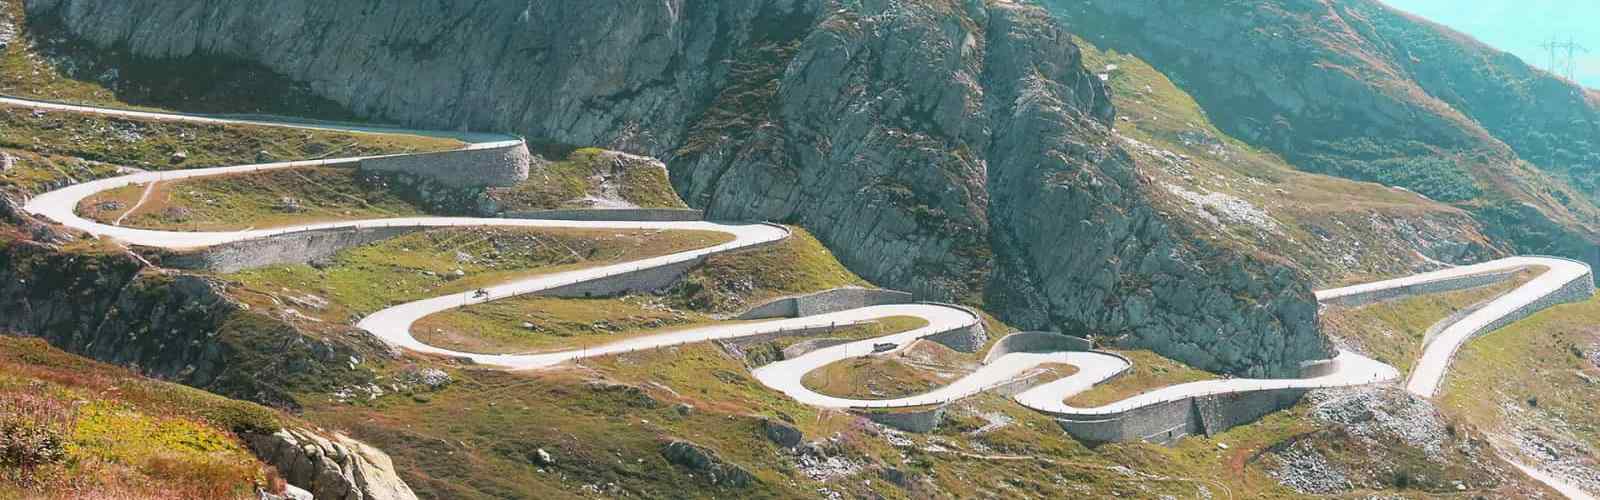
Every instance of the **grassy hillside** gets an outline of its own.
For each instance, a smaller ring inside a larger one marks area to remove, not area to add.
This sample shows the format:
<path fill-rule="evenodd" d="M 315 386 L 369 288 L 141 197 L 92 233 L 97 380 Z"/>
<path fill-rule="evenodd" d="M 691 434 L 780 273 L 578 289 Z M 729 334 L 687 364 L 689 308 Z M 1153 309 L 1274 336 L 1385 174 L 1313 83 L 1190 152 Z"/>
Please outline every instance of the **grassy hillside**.
<path fill-rule="evenodd" d="M 82 159 L 150 170 L 164 170 L 248 164 L 265 162 L 453 149 L 461 146 L 458 141 L 430 137 L 349 133 L 259 126 L 199 124 L 152 120 L 103 117 L 69 112 L 43 111 L 0 105 L 0 147 L 29 151 L 34 153 L 77 157 Z"/>
<path fill-rule="evenodd" d="M 792 236 L 784 241 L 752 250 L 714 256 L 707 259 L 707 265 L 691 270 L 671 291 L 669 297 L 677 306 L 717 313 L 740 312 L 778 297 L 800 294 L 847 286 L 872 286 L 846 268 L 810 233 L 797 227 L 791 227 Z"/>
<path fill-rule="evenodd" d="M 528 210 L 637 207 L 650 208 L 686 208 L 685 204 L 672 189 L 664 165 L 651 159 L 595 148 L 579 148 L 563 154 L 560 148 L 540 152 L 553 160 L 535 166 L 526 182 L 510 188 L 489 189 L 489 195 L 502 210 L 510 212 Z"/>
<path fill-rule="evenodd" d="M 383 177 L 348 167 L 309 167 L 242 174 L 127 186 L 93 195 L 80 202 L 77 212 L 85 218 L 129 227 L 194 231 L 221 231 L 276 227 L 332 221 L 416 216 L 426 214 L 426 208 L 387 186 Z"/>
<path fill-rule="evenodd" d="M 235 435 L 234 431 L 271 432 L 282 426 L 277 413 L 253 404 L 230 400 L 190 388 L 147 379 L 127 370 L 93 362 L 55 349 L 38 340 L 0 337 L 0 498 L 256 498 L 256 489 L 279 490 L 283 487 L 274 470 L 258 461 Z"/>
<path fill-rule="evenodd" d="M 1114 0 L 1045 2 L 1068 29 L 1100 46 L 1136 55 L 1180 83 L 1223 131 L 1250 144 L 1281 155 L 1297 169 L 1406 188 L 1470 212 L 1484 227 L 1483 232 L 1523 253 L 1558 254 L 1593 260 L 1592 244 L 1600 239 L 1600 215 L 1590 177 L 1600 159 L 1600 107 L 1581 89 L 1437 25 L 1418 21 L 1372 0 L 1338 0 L 1249 2 L 1234 0 L 1215 5 L 1165 0 L 1136 8 Z"/>
<path fill-rule="evenodd" d="M 693 231 L 633 231 L 497 228 L 450 228 L 420 232 L 341 252 L 316 266 L 302 264 L 267 267 L 221 276 L 236 288 L 235 294 L 263 310 L 321 319 L 340 324 L 353 317 L 360 317 L 402 302 L 461 292 L 525 277 L 646 258 L 716 245 L 732 238 L 724 233 Z"/>
<path fill-rule="evenodd" d="M 1498 449 L 1531 464 L 1558 474 L 1596 494 L 1600 488 L 1600 411 L 1600 398 L 1595 397 L 1594 386 L 1600 382 L 1600 297 L 1581 303 L 1557 306 L 1468 343 L 1461 349 L 1443 386 L 1441 407 L 1488 435 Z"/>
<path fill-rule="evenodd" d="M 1320 318 L 1323 330 L 1342 344 L 1375 359 L 1397 367 L 1403 376 L 1408 373 L 1423 351 L 1426 335 L 1432 327 L 1452 314 L 1482 304 L 1518 287 L 1544 270 L 1521 272 L 1508 281 L 1492 285 L 1450 292 L 1424 295 L 1352 308 L 1333 306 L 1326 308 Z"/>
<path fill-rule="evenodd" d="M 1118 113 L 1116 129 L 1126 149 L 1132 152 L 1151 198 L 1166 210 L 1190 214 L 1182 218 L 1196 225 L 1200 234 L 1243 252 L 1271 255 L 1305 271 L 1323 285 L 1366 281 L 1432 267 L 1435 261 L 1472 261 L 1496 255 L 1497 246 L 1481 233 L 1481 226 L 1463 211 L 1404 190 L 1296 170 L 1280 156 L 1238 140 L 1213 124 L 1211 115 L 1173 81 L 1134 55 L 1096 47 L 1094 40 L 1079 40 L 1087 67 L 1104 75 Z"/>

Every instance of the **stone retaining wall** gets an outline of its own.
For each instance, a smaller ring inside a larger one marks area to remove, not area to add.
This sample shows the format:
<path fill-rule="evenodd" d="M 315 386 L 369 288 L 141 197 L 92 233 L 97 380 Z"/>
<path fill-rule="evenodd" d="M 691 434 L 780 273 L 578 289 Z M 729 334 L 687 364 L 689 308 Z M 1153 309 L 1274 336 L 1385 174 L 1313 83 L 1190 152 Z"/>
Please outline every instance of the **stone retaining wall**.
<path fill-rule="evenodd" d="M 805 295 L 779 298 L 754 307 L 735 318 L 743 320 L 786 317 L 803 317 L 878 305 L 901 304 L 913 302 L 913 294 L 894 290 L 847 287 L 828 290 Z"/>
<path fill-rule="evenodd" d="M 982 349 L 988 340 L 987 332 L 981 316 L 968 307 L 953 304 L 928 302 L 927 304 L 956 308 L 966 312 L 973 317 L 974 322 L 967 326 L 950 330 L 923 338 L 938 343 L 957 351 L 968 353 L 975 353 Z"/>
<path fill-rule="evenodd" d="M 1046 372 L 1040 371 L 1011 380 L 990 389 L 987 392 L 993 392 L 1007 398 L 1011 398 L 1017 395 L 1041 384 L 1050 382 L 1060 378 L 1058 375 L 1048 380 L 1040 380 L 1040 377 L 1046 375 Z"/>
<path fill-rule="evenodd" d="M 1233 427 L 1254 421 L 1269 413 L 1293 406 L 1309 389 L 1277 389 L 1199 396 L 1154 404 L 1106 415 L 1056 415 L 1057 421 L 1068 433 L 1081 440 L 1094 443 L 1140 440 L 1169 444 L 1184 436 L 1200 434 L 1213 435 Z M 1384 300 L 1477 287 L 1505 280 L 1517 271 L 1511 271 L 1449 279 L 1359 294 L 1327 301 L 1348 306 L 1362 305 Z M 1595 294 L 1595 286 L 1591 271 L 1556 290 L 1480 328 L 1472 337 L 1491 332 L 1552 306 L 1587 300 Z M 1303 376 L 1316 376 L 1330 372 L 1336 368 L 1331 362 L 1306 364 Z"/>
<path fill-rule="evenodd" d="M 1466 317 L 1476 312 L 1505 294 L 1501 295 L 1476 303 L 1455 311 L 1443 319 L 1429 326 L 1425 331 L 1422 345 L 1426 346 L 1427 344 L 1432 342 L 1437 335 L 1454 324 L 1460 321 Z"/>
<path fill-rule="evenodd" d="M 818 339 L 810 339 L 796 343 L 782 350 L 785 359 L 792 359 L 820 349 L 840 345 L 857 341 L 857 340 L 838 338 L 820 338 Z"/>
<path fill-rule="evenodd" d="M 190 252 L 169 254 L 163 257 L 162 266 L 171 268 L 205 270 L 221 273 L 228 273 L 273 265 L 303 263 L 331 256 L 342 250 L 379 241 L 422 230 L 421 226 L 402 227 L 342 228 L 302 231 L 217 245 Z"/>
<path fill-rule="evenodd" d="M 945 409 L 944 404 L 928 409 L 905 411 L 858 411 L 858 413 L 877 423 L 906 432 L 921 433 L 933 432 L 943 420 Z"/>
<path fill-rule="evenodd" d="M 527 179 L 532 156 L 524 142 L 495 147 L 388 156 L 361 160 L 360 169 L 387 172 L 402 172 L 434 179 L 445 185 L 458 188 L 481 187 L 511 187 Z"/>
<path fill-rule="evenodd" d="M 1007 354 L 1018 352 L 1027 353 L 1041 353 L 1087 351 L 1092 350 L 1092 342 L 1087 339 L 1054 332 L 1018 332 L 1006 336 L 997 341 L 990 349 L 982 363 L 986 365 Z"/>
<path fill-rule="evenodd" d="M 1254 421 L 1269 413 L 1293 406 L 1309 390 L 1305 389 L 1273 389 L 1192 397 L 1149 405 L 1114 414 L 1086 416 L 1057 416 L 1057 422 L 1065 431 L 1082 441 L 1092 443 L 1119 442 L 1140 440 L 1161 444 L 1172 444 L 1183 437 L 1193 435 L 1214 435 L 1236 426 Z"/>
<path fill-rule="evenodd" d="M 1521 269 L 1508 271 L 1465 276 L 1438 280 L 1407 286 L 1381 289 L 1325 300 L 1324 303 L 1353 307 L 1362 306 L 1384 301 L 1405 298 L 1412 296 L 1446 292 L 1490 285 L 1509 279 Z"/>
<path fill-rule="evenodd" d="M 851 325 L 840 325 L 836 326 L 821 326 L 805 328 L 799 328 L 741 336 L 737 338 L 725 340 L 725 342 L 745 346 L 776 340 L 782 338 L 820 336 L 832 334 L 841 328 L 847 328 Z M 783 351 L 785 355 L 784 359 L 790 359 L 817 349 L 855 341 L 851 340 L 832 338 L 819 338 L 800 342 Z M 790 355 L 790 350 L 806 343 L 823 343 L 827 345 L 812 345 L 809 349 L 804 348 L 796 354 Z M 838 341 L 832 343 L 828 341 Z"/>
<path fill-rule="evenodd" d="M 632 293 L 646 293 L 670 287 L 692 268 L 703 262 L 702 258 L 656 267 L 640 269 L 569 285 L 560 286 L 537 292 L 536 295 L 570 298 L 605 297 Z"/>
<path fill-rule="evenodd" d="M 501 215 L 506 218 L 556 220 L 593 221 L 643 221 L 654 222 L 677 221 L 704 221 L 704 211 L 693 209 L 573 209 L 571 210 L 547 210 L 508 212 Z"/>
<path fill-rule="evenodd" d="M 560 297 L 602 297 L 633 293 L 646 293 L 670 287 L 679 280 L 690 270 L 704 262 L 705 256 L 696 259 L 652 268 L 639 269 L 575 284 L 555 287 L 537 293 L 537 295 Z M 760 243 L 740 248 L 731 252 L 748 251 L 780 243 L 786 240 L 780 239 Z M 784 228 L 780 225 L 767 224 L 775 227 Z"/>
<path fill-rule="evenodd" d="M 1339 367 L 1339 361 L 1336 357 L 1332 359 L 1308 361 L 1301 363 L 1300 367 L 1301 371 L 1300 378 L 1314 378 L 1329 375 L 1337 372 Z"/>
<path fill-rule="evenodd" d="M 1468 338 L 1474 338 L 1492 332 L 1547 308 L 1562 304 L 1585 301 L 1589 299 L 1596 293 L 1592 270 L 1582 276 L 1567 283 L 1555 291 L 1519 308 L 1511 313 L 1501 317 L 1472 333 Z"/>

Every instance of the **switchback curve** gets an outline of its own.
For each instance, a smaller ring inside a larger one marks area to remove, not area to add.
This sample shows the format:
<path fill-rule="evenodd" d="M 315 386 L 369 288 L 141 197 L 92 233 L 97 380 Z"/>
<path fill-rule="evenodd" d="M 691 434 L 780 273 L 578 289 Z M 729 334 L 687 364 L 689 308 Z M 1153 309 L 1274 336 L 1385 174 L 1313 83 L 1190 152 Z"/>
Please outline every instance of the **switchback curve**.
<path fill-rule="evenodd" d="M 1174 385 L 1095 408 L 1073 408 L 1063 401 L 1128 369 L 1126 359 L 1096 352 L 1010 353 L 996 358 L 968 376 L 928 393 L 890 400 L 862 400 L 826 396 L 807 389 L 799 380 L 808 372 L 839 360 L 876 354 L 875 345 L 888 342 L 903 348 L 915 340 L 976 324 L 981 319 L 961 308 L 932 304 L 879 305 L 819 315 L 762 322 L 715 325 L 629 339 L 591 348 L 536 354 L 491 355 L 460 352 L 423 344 L 410 334 L 410 325 L 423 316 L 465 305 L 543 291 L 779 241 L 789 236 L 780 225 L 698 222 L 586 221 L 488 218 L 420 217 L 319 223 L 284 228 L 223 232 L 181 232 L 122 228 L 85 219 L 74 213 L 80 201 L 96 193 L 134 184 L 312 166 L 355 165 L 366 157 L 246 165 L 167 172 L 146 172 L 86 182 L 39 195 L 26 203 L 25 210 L 87 233 L 137 245 L 184 249 L 255 239 L 297 231 L 398 226 L 429 227 L 497 226 L 508 227 L 690 230 L 718 231 L 735 236 L 733 241 L 711 247 L 630 262 L 533 277 L 487 288 L 488 298 L 458 293 L 394 306 L 363 318 L 357 326 L 395 345 L 416 351 L 462 357 L 510 369 L 539 369 L 582 358 L 703 341 L 740 338 L 777 332 L 863 323 L 892 316 L 915 316 L 928 321 L 929 325 L 906 332 L 824 348 L 753 370 L 758 381 L 803 403 L 831 408 L 882 408 L 924 406 L 962 398 L 1014 381 L 1042 364 L 1063 363 L 1079 366 L 1080 372 L 1026 390 L 1015 397 L 1020 404 L 1053 415 L 1095 415 L 1119 412 L 1180 398 L 1277 389 L 1308 389 L 1370 384 L 1398 378 L 1395 368 L 1349 351 L 1327 361 L 1322 374 L 1300 379 L 1230 379 Z M 1588 278 L 1586 296 L 1594 292 L 1589 267 L 1579 262 L 1550 257 L 1516 257 L 1317 293 L 1319 301 L 1335 301 L 1357 295 L 1412 288 L 1466 277 L 1533 267 L 1548 268 L 1544 273 L 1447 328 L 1428 345 L 1406 388 L 1427 398 L 1434 393 L 1454 352 L 1467 340 L 1499 322 L 1551 305 L 1553 298 Z M 469 143 L 466 149 L 499 147 L 521 141 L 504 135 L 419 131 L 383 127 L 260 119 L 242 119 L 110 109 L 1 97 L 0 104 L 50 110 L 144 119 L 270 126 L 376 133 L 403 133 L 452 137 Z"/>

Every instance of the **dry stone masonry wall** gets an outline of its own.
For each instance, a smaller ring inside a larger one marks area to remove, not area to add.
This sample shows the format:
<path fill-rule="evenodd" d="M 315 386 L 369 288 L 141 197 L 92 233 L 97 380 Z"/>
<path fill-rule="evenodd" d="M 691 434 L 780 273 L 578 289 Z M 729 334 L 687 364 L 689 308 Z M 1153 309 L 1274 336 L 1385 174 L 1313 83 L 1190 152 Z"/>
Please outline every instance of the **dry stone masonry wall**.
<path fill-rule="evenodd" d="M 757 306 L 736 317 L 742 320 L 782 317 L 802 317 L 878 305 L 901 304 L 913 302 L 914 298 L 910 293 L 892 290 L 849 287 L 833 289 L 806 295 L 779 298 Z"/>
<path fill-rule="evenodd" d="M 1138 407 L 1119 413 L 1089 416 L 1058 416 L 1057 420 L 1064 430 L 1079 440 L 1095 443 L 1142 440 L 1160 444 L 1171 444 L 1184 437 L 1194 435 L 1213 435 L 1242 424 L 1252 422 L 1269 413 L 1292 406 L 1308 391 L 1304 389 L 1274 389 L 1193 397 Z"/>
<path fill-rule="evenodd" d="M 896 411 L 863 411 L 862 414 L 874 422 L 896 429 L 907 432 L 922 433 L 933 432 L 943 420 L 945 412 L 944 404 L 928 408 L 914 410 Z"/>
<path fill-rule="evenodd" d="M 508 212 L 502 215 L 507 218 L 555 220 L 596 221 L 644 221 L 649 222 L 672 221 L 695 221 L 704 220 L 704 212 L 697 209 L 643 208 L 641 209 L 588 209 L 528 211 Z"/>
<path fill-rule="evenodd" d="M 1087 351 L 1092 350 L 1092 342 L 1083 338 L 1052 332 L 1018 332 L 1006 336 L 997 341 L 995 345 L 990 348 L 984 359 L 984 364 L 988 364 L 999 358 L 1012 353 L 1041 353 Z"/>
<path fill-rule="evenodd" d="M 976 313 L 973 309 L 960 305 L 944 303 L 931 303 L 927 303 L 937 305 L 959 309 L 972 316 L 973 320 L 969 325 L 933 335 L 924 339 L 935 342 L 960 352 L 975 353 L 982 349 L 987 342 L 988 337 L 982 316 Z"/>
<path fill-rule="evenodd" d="M 1400 287 L 1378 289 L 1362 293 L 1354 294 L 1326 300 L 1323 302 L 1349 307 L 1356 307 L 1384 301 L 1435 293 L 1439 293 L 1491 285 L 1508 279 L 1521 270 L 1511 270 L 1511 271 L 1455 277 L 1431 281 Z"/>
<path fill-rule="evenodd" d="M 1557 290 L 1519 308 L 1511 313 L 1501 317 L 1475 332 L 1469 337 L 1474 338 L 1491 332 L 1543 310 L 1553 306 L 1587 300 L 1595 294 L 1596 290 L 1593 278 L 1592 268 L 1582 276 L 1567 283 Z"/>
<path fill-rule="evenodd" d="M 342 228 L 302 231 L 212 246 L 191 252 L 170 255 L 163 258 L 161 263 L 166 267 L 203 270 L 226 273 L 280 264 L 305 263 L 330 257 L 342 250 L 395 237 L 425 229 L 417 226 L 402 227 Z"/>
<path fill-rule="evenodd" d="M 401 172 L 431 178 L 451 187 L 461 188 L 482 187 L 507 187 L 514 186 L 528 178 L 532 156 L 525 143 L 518 141 L 516 143 L 494 147 L 402 155 L 386 156 L 362 160 L 359 167 L 364 170 L 387 172 Z"/>
<path fill-rule="evenodd" d="M 695 259 L 656 267 L 644 268 L 569 285 L 556 287 L 538 292 L 537 295 L 572 298 L 605 297 L 633 293 L 645 293 L 666 288 L 675 283 L 692 268 L 701 263 L 704 259 Z"/>

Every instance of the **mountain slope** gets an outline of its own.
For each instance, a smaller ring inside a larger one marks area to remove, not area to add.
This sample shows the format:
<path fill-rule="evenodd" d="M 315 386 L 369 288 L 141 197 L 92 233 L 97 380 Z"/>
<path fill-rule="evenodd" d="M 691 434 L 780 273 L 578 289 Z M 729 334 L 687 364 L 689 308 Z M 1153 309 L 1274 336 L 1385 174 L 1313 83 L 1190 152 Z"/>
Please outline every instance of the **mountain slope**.
<path fill-rule="evenodd" d="M 1221 6 L 1177 1 L 1128 2 L 1095 0 L 1087 2 L 1045 1 L 1067 29 L 1105 47 L 1132 53 L 1154 65 L 1191 93 L 1225 132 L 1280 154 L 1299 169 L 1405 187 L 1468 210 L 1487 226 L 1487 232 L 1523 253 L 1551 253 L 1597 260 L 1593 250 L 1600 219 L 1593 179 L 1600 166 L 1600 103 L 1594 93 L 1553 77 L 1447 29 L 1409 17 L 1371 0 L 1224 2 Z"/>
<path fill-rule="evenodd" d="M 26 21 L 152 61 L 241 60 L 262 65 L 363 116 L 434 127 L 503 129 L 565 143 L 602 145 L 664 158 L 682 198 L 715 217 L 776 220 L 804 225 L 865 279 L 928 297 L 983 305 L 1020 326 L 1127 336 L 1208 369 L 1251 374 L 1292 374 L 1300 361 L 1326 355 L 1314 327 L 1315 306 L 1305 284 L 1285 262 L 1214 245 L 1190 232 L 1187 213 L 1154 211 L 1127 155 L 1108 133 L 1113 114 L 1102 85 L 1081 66 L 1077 47 L 1040 9 L 1003 2 L 672 1 L 641 6 L 634 2 L 397 2 L 376 10 L 359 4 L 280 0 L 265 9 L 257 2 L 214 0 L 180 5 L 151 1 L 29 0 Z"/>

